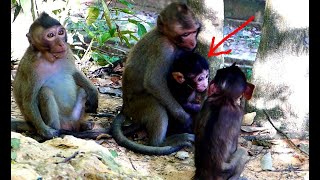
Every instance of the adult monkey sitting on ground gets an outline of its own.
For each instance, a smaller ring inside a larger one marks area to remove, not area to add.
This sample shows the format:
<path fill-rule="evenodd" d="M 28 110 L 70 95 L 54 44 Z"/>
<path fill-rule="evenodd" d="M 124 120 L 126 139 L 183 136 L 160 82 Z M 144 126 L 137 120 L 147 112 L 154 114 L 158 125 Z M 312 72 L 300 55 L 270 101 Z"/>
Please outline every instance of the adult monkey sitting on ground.
<path fill-rule="evenodd" d="M 27 35 L 30 45 L 26 51 L 19 64 L 16 76 L 13 83 L 13 94 L 17 104 L 24 118 L 43 138 L 48 139 L 58 136 L 62 133 L 66 133 L 67 131 L 76 132 L 80 130 L 80 126 L 85 125 L 91 125 L 84 121 L 86 112 L 96 112 L 98 105 L 98 92 L 96 88 L 84 74 L 76 68 L 74 58 L 72 52 L 67 43 L 67 36 L 65 28 L 55 19 L 44 12 L 32 24 Z M 20 124 L 15 119 L 11 119 L 11 128 L 22 128 L 14 125 L 15 123 Z"/>
<path fill-rule="evenodd" d="M 165 155 L 177 151 L 186 145 L 191 145 L 190 141 L 194 141 L 194 134 L 177 134 L 166 138 L 167 129 L 169 120 L 168 115 L 179 121 L 183 124 L 189 124 L 193 121 L 190 116 L 173 97 L 168 88 L 167 83 L 167 75 L 175 57 L 181 52 L 186 51 L 193 51 L 197 43 L 197 38 L 200 28 L 200 23 L 186 4 L 180 3 L 170 3 L 160 14 L 157 20 L 157 26 L 151 31 L 146 34 L 132 49 L 128 56 L 125 69 L 123 75 L 123 106 L 121 112 L 117 115 L 112 124 L 112 135 L 118 144 L 136 152 L 144 154 Z M 121 130 L 122 122 L 127 118 L 131 118 L 134 123 L 145 127 L 147 131 L 149 140 L 148 146 L 135 143 L 124 136 Z"/>

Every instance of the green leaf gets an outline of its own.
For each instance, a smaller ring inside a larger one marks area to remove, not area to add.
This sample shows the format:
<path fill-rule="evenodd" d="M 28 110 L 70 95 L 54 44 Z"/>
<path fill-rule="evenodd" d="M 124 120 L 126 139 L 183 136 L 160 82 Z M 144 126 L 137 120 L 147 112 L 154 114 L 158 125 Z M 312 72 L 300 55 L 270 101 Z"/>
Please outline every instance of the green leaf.
<path fill-rule="evenodd" d="M 98 17 L 100 12 L 98 8 L 96 7 L 89 7 L 88 10 L 88 15 L 86 19 L 86 23 L 89 25 L 90 25 L 96 21 Z"/>
<path fill-rule="evenodd" d="M 52 12 L 56 15 L 57 15 L 61 13 L 61 9 L 55 9 L 57 10 L 52 10 Z"/>
<path fill-rule="evenodd" d="M 108 65 L 106 64 L 111 64 L 116 61 L 120 59 L 120 58 L 116 56 L 110 57 L 109 55 L 103 54 L 99 52 L 95 51 L 96 52 L 93 52 L 91 56 L 92 56 L 92 59 L 96 62 L 97 62 L 98 65 L 103 66 Z"/>
<path fill-rule="evenodd" d="M 114 158 L 118 156 L 118 153 L 114 150 L 110 150 L 112 149 L 109 150 L 112 156 L 113 158 L 114 156 Z"/>
<path fill-rule="evenodd" d="M 125 36 L 121 36 L 121 39 L 123 39 L 128 47 L 131 47 L 131 43 L 130 45 L 128 38 Z"/>
<path fill-rule="evenodd" d="M 119 11 L 129 14 L 134 14 L 134 12 L 128 9 L 125 9 L 119 8 Z"/>
<path fill-rule="evenodd" d="M 84 26 L 83 28 L 86 32 L 91 38 L 95 38 L 95 36 L 94 32 L 89 29 L 89 28 Z"/>
<path fill-rule="evenodd" d="M 33 1 L 29 0 L 20 0 L 20 4 L 22 8 L 24 13 L 29 13 L 31 10 L 31 2 Z"/>
<path fill-rule="evenodd" d="M 247 69 L 246 72 L 246 76 L 249 81 L 252 77 L 252 69 Z"/>
<path fill-rule="evenodd" d="M 110 57 L 110 56 L 102 54 L 102 55 L 106 61 L 110 62 L 108 63 L 113 63 L 121 58 L 118 58 L 120 57 L 114 56 Z"/>
<path fill-rule="evenodd" d="M 116 30 L 116 28 L 111 28 L 110 30 L 109 28 L 109 33 L 111 37 L 114 37 Z"/>
<path fill-rule="evenodd" d="M 104 43 L 108 40 L 111 36 L 109 32 L 104 33 L 101 37 L 101 42 Z"/>
<path fill-rule="evenodd" d="M 91 56 L 94 61 L 98 61 L 100 57 L 100 55 L 96 52 L 92 52 Z"/>
<path fill-rule="evenodd" d="M 104 59 L 106 58 L 102 56 L 104 55 L 98 52 L 93 52 L 92 55 L 92 59 L 96 62 L 97 62 L 98 65 L 103 66 L 107 65 L 108 63 L 109 62 Z"/>
<path fill-rule="evenodd" d="M 136 26 L 138 26 L 138 34 L 140 38 L 144 35 L 147 31 L 144 25 L 140 23 Z"/>
<path fill-rule="evenodd" d="M 130 38 L 131 38 L 137 41 L 139 40 L 137 37 L 131 34 L 130 33 Z"/>
<path fill-rule="evenodd" d="M 125 0 L 118 0 L 119 2 L 125 5 L 129 8 L 132 8 L 134 6 L 132 4 Z"/>
<path fill-rule="evenodd" d="M 128 20 L 129 22 L 137 25 L 140 21 L 139 21 L 132 19 L 129 18 Z"/>
<path fill-rule="evenodd" d="M 101 1 L 103 6 L 104 16 L 105 19 L 110 30 L 112 27 L 111 20 L 110 16 L 111 17 L 109 10 L 105 2 L 106 1 Z"/>
<path fill-rule="evenodd" d="M 16 160 L 17 155 L 16 151 L 11 151 L 11 160 Z"/>
<path fill-rule="evenodd" d="M 128 30 L 124 30 L 120 32 L 122 33 L 120 34 L 131 34 L 136 32 Z"/>
<path fill-rule="evenodd" d="M 20 12 L 22 8 L 20 5 L 16 5 L 15 7 L 14 16 L 13 22 L 14 22 Z"/>
<path fill-rule="evenodd" d="M 20 146 L 20 139 L 16 138 L 11 138 L 11 148 L 14 149 L 18 149 Z"/>
<path fill-rule="evenodd" d="M 89 30 L 88 35 L 92 38 L 96 37 L 95 36 L 94 32 L 90 31 Z"/>

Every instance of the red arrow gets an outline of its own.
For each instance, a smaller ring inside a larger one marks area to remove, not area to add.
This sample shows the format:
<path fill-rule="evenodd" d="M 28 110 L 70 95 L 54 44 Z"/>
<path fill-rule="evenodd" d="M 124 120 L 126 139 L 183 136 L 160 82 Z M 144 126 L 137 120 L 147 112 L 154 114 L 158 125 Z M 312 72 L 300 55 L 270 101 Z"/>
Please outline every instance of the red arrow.
<path fill-rule="evenodd" d="M 221 55 L 222 54 L 229 54 L 232 50 L 230 49 L 226 51 L 223 51 L 215 53 L 214 51 L 225 41 L 233 35 L 235 34 L 242 29 L 251 22 L 254 18 L 254 16 L 251 16 L 248 20 L 235 30 L 222 39 L 215 47 L 214 44 L 215 37 L 213 36 L 211 45 L 210 46 L 209 52 L 208 53 L 208 57 Z"/>

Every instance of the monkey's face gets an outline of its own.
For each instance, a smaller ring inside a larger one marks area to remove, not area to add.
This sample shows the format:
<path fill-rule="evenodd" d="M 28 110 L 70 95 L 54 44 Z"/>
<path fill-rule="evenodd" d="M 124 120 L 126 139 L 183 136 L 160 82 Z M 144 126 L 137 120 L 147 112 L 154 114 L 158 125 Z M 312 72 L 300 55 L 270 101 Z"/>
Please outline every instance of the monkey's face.
<path fill-rule="evenodd" d="M 203 92 L 208 88 L 209 72 L 208 70 L 203 70 L 202 73 L 201 73 L 194 77 L 191 77 L 193 81 L 194 83 L 195 81 L 195 89 L 199 92 Z"/>
<path fill-rule="evenodd" d="M 42 27 L 38 27 L 33 31 L 31 35 L 28 32 L 27 36 L 29 41 L 32 45 L 34 47 L 39 51 L 46 54 L 49 53 L 56 59 L 62 58 L 66 56 L 68 47 L 67 48 L 66 39 L 67 39 L 66 32 L 65 28 L 59 25 L 58 25 L 45 29 Z"/>
<path fill-rule="evenodd" d="M 53 54 L 54 56 L 58 58 L 65 57 L 65 56 L 67 52 L 66 35 L 66 31 L 64 27 L 60 26 L 53 26 L 53 27 L 46 29 L 43 34 L 43 40 L 45 44 L 49 47 L 49 52 Z"/>
<path fill-rule="evenodd" d="M 179 25 L 174 26 L 174 27 L 173 31 L 176 32 L 175 44 L 181 48 L 185 50 L 190 51 L 194 50 L 197 44 L 197 37 L 199 30 L 200 25 L 196 24 L 190 28 L 186 29 Z"/>

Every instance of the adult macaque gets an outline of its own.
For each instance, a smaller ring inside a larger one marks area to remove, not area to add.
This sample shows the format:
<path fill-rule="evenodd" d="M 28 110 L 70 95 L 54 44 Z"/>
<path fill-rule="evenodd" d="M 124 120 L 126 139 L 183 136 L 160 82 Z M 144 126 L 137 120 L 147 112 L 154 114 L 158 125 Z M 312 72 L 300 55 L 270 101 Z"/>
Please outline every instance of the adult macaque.
<path fill-rule="evenodd" d="M 200 55 L 196 53 L 191 52 L 181 54 L 174 62 L 168 78 L 168 86 L 174 98 L 181 104 L 185 111 L 191 115 L 193 119 L 200 110 L 203 101 L 205 97 L 208 85 L 209 71 L 209 66 L 208 62 L 205 58 Z M 193 133 L 193 121 L 190 127 L 185 127 L 177 121 L 169 121 L 169 129 L 170 133 L 177 133 L 181 132 Z"/>
<path fill-rule="evenodd" d="M 238 140 L 240 132 L 240 128 L 243 116 L 243 111 L 237 101 L 242 95 L 249 100 L 251 97 L 255 86 L 247 82 L 245 75 L 234 63 L 232 66 L 218 70 L 214 78 L 209 85 L 208 93 L 208 97 L 205 101 L 203 106 L 196 121 L 195 130 L 195 162 L 196 172 L 194 178 L 200 180 L 204 179 L 209 180 L 213 180 L 238 179 L 243 170 L 248 159 L 247 152 L 244 148 L 238 147 Z"/>
<path fill-rule="evenodd" d="M 76 68 L 74 58 L 72 52 L 67 43 L 67 36 L 65 28 L 55 19 L 51 17 L 46 13 L 42 13 L 32 24 L 27 35 L 30 45 L 26 51 L 19 64 L 16 76 L 13 83 L 13 94 L 17 104 L 26 122 L 34 128 L 43 138 L 48 139 L 58 136 L 62 133 L 80 131 L 82 126 L 85 129 L 90 129 L 92 124 L 86 122 L 85 119 L 86 112 L 95 113 L 98 106 L 98 92 L 96 88 L 84 74 Z M 12 122 L 12 128 L 16 127 L 14 118 Z"/>
<path fill-rule="evenodd" d="M 169 114 L 175 120 L 187 126 L 193 122 L 191 117 L 172 96 L 167 85 L 167 76 L 175 57 L 180 53 L 184 51 L 193 51 L 197 43 L 197 36 L 200 29 L 200 24 L 192 12 L 186 4 L 180 3 L 172 3 L 162 10 L 157 20 L 157 26 L 143 37 L 132 49 L 128 56 L 122 80 L 123 96 L 123 108 L 119 115 L 114 119 L 112 127 L 113 131 L 113 137 L 118 144 L 138 153 L 163 155 L 172 153 L 180 149 L 186 145 L 190 145 L 190 141 L 194 141 L 194 134 L 179 134 L 166 138 L 169 119 Z M 130 119 L 134 123 L 145 127 L 148 134 L 148 146 L 136 143 L 125 137 L 121 131 L 121 124 L 126 118 Z"/>

